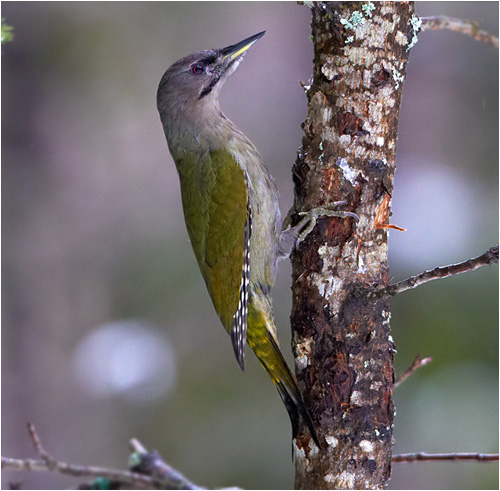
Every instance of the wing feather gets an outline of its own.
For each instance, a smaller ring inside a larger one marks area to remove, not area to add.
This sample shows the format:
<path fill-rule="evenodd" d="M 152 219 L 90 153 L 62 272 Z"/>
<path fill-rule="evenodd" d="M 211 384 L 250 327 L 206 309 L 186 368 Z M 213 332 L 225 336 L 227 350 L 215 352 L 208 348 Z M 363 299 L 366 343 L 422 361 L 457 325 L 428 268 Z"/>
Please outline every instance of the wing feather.
<path fill-rule="evenodd" d="M 231 335 L 233 346 L 238 363 L 243 369 L 246 338 L 249 289 L 251 219 L 248 208 L 247 189 L 244 172 L 230 153 L 225 150 L 215 150 L 205 155 L 201 162 L 199 157 L 186 155 L 178 166 L 186 224 L 195 255 L 217 313 L 226 329 Z"/>
<path fill-rule="evenodd" d="M 251 211 L 249 206 L 247 206 L 247 219 L 245 223 L 244 232 L 243 265 L 241 276 L 240 294 L 238 308 L 233 318 L 230 331 L 234 352 L 237 360 L 242 370 L 244 370 L 245 362 L 245 349 L 247 332 L 248 301 L 250 293 L 250 253 L 251 221 Z"/>

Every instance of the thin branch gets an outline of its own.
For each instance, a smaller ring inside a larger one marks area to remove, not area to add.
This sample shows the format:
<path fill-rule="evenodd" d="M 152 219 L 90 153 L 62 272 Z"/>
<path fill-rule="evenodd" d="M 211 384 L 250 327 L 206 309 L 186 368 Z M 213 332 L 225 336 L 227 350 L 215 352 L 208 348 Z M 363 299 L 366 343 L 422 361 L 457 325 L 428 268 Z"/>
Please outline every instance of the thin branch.
<path fill-rule="evenodd" d="M 200 487 L 188 479 L 175 469 L 166 463 L 157 451 L 147 452 L 144 446 L 136 439 L 131 439 L 130 446 L 135 450 L 129 461 L 129 465 L 134 472 L 150 476 L 156 480 L 162 482 L 164 489 L 187 490 L 202 490 L 207 488 Z"/>
<path fill-rule="evenodd" d="M 416 370 L 421 367 L 426 365 L 432 361 L 432 358 L 428 357 L 422 359 L 418 353 L 413 362 L 409 368 L 394 382 L 394 388 L 398 386 Z"/>
<path fill-rule="evenodd" d="M 410 277 L 397 283 L 374 291 L 369 294 L 372 298 L 381 298 L 394 296 L 407 290 L 415 288 L 430 281 L 447 277 L 475 270 L 483 266 L 498 263 L 499 257 L 499 247 L 497 244 L 480 256 L 468 260 L 463 262 L 442 267 L 438 267 L 430 271 L 426 271 L 415 276 Z"/>
<path fill-rule="evenodd" d="M 45 450 L 33 424 L 29 423 L 28 428 L 30 437 L 41 460 L 29 459 L 17 459 L 1 457 L 1 469 L 24 471 L 46 471 L 69 475 L 76 477 L 91 477 L 95 479 L 106 479 L 114 483 L 114 489 L 119 489 L 123 486 L 127 486 L 133 489 L 191 489 L 200 490 L 204 489 L 193 484 L 174 469 L 167 465 L 156 452 L 148 453 L 143 445 L 136 439 L 130 440 L 130 445 L 135 454 L 131 456 L 132 465 L 136 466 L 135 462 L 138 454 L 141 460 L 140 467 L 144 464 L 143 457 L 155 456 L 155 463 L 160 469 L 153 469 L 154 477 L 136 472 L 123 471 L 93 466 L 85 466 L 70 464 L 53 459 Z M 492 462 L 500 460 L 498 454 L 461 453 L 439 454 L 429 454 L 421 452 L 406 454 L 395 455 L 391 458 L 393 463 L 406 463 L 420 461 L 467 461 Z M 427 363 L 429 358 L 421 359 L 418 354 L 413 364 L 400 379 L 399 383 L 417 368 Z M 222 488 L 228 490 L 238 490 L 242 488 Z"/>
<path fill-rule="evenodd" d="M 129 443 L 130 448 L 132 452 L 139 453 L 147 453 L 147 450 L 143 445 L 138 439 L 132 438 Z"/>
<path fill-rule="evenodd" d="M 66 463 L 59 461 L 51 461 L 50 465 L 46 460 L 22 459 L 17 459 L 1 457 L 1 468 L 5 469 L 21 471 L 47 471 L 79 477 L 103 478 L 112 481 L 116 481 L 124 485 L 133 486 L 133 489 L 162 489 L 162 483 L 150 477 L 136 473 L 93 466 L 84 466 Z"/>
<path fill-rule="evenodd" d="M 406 463 L 418 461 L 467 461 L 490 462 L 494 462 L 499 460 L 499 455 L 497 454 L 464 453 L 432 454 L 421 452 L 419 453 L 414 453 L 394 455 L 392 459 L 392 463 Z"/>
<path fill-rule="evenodd" d="M 17 459 L 1 457 L 1 468 L 22 471 L 47 471 L 79 477 L 83 476 L 98 479 L 106 479 L 113 482 L 118 490 L 123 486 L 132 487 L 132 489 L 187 489 L 198 490 L 205 489 L 194 484 L 177 471 L 164 462 L 160 455 L 156 451 L 148 452 L 138 440 L 133 439 L 129 442 L 133 452 L 129 464 L 133 471 L 125 471 L 93 466 L 82 466 L 59 461 L 50 456 L 44 448 L 33 424 L 28 423 L 28 430 L 30 438 L 41 460 L 29 459 Z M 240 489 L 238 488 L 226 488 L 230 489 Z"/>
<path fill-rule="evenodd" d="M 473 38 L 475 40 L 489 44 L 497 49 L 499 48 L 499 38 L 483 30 L 479 29 L 477 22 L 444 16 L 436 16 L 434 17 L 425 17 L 421 18 L 422 23 L 421 27 L 421 31 L 431 30 L 446 29 L 458 32 Z"/>
<path fill-rule="evenodd" d="M 32 423 L 28 423 L 27 426 L 29 435 L 31 439 L 35 449 L 38 454 L 47 465 L 49 468 L 54 465 L 55 461 L 45 450 L 38 435 L 34 426 Z"/>

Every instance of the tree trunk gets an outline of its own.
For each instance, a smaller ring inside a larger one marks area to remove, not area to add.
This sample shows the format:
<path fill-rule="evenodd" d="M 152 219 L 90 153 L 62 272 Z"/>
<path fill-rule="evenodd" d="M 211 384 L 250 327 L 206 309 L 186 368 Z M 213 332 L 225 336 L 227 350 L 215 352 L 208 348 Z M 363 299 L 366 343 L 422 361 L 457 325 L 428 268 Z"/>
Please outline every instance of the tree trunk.
<path fill-rule="evenodd" d="M 394 174 L 398 119 L 404 75 L 410 49 L 416 41 L 419 19 L 413 15 L 413 2 L 343 2 L 315 3 L 311 4 L 313 41 L 315 53 L 312 84 L 305 88 L 308 101 L 308 115 L 303 127 L 305 135 L 293 170 L 296 212 L 308 210 L 341 200 L 348 203 L 338 208 L 357 213 L 360 219 L 357 223 L 351 218 L 320 218 L 315 228 L 293 254 L 293 296 L 292 325 L 297 374 L 323 446 L 319 451 L 308 438 L 296 438 L 296 489 L 378 489 L 386 486 L 390 478 L 394 407 L 392 399 L 394 346 L 390 333 L 390 312 L 388 299 L 370 300 L 367 294 L 374 286 L 387 285 L 389 277 L 387 260 L 388 222 Z"/>

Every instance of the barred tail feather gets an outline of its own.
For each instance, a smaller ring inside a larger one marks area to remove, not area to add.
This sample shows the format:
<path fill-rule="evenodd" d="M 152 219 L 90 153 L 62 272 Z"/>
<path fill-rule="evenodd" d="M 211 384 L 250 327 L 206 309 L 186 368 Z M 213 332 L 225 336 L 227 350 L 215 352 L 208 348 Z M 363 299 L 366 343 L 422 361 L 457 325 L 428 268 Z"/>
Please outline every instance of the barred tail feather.
<path fill-rule="evenodd" d="M 277 380 L 273 377 L 273 381 L 284 404 L 288 412 L 290 418 L 292 429 L 292 436 L 295 440 L 298 434 L 300 417 L 302 417 L 309 430 L 311 436 L 318 447 L 321 448 L 317 434 L 311 416 L 307 407 L 298 388 L 296 380 L 285 361 L 281 352 L 275 342 L 271 337 L 273 344 L 284 364 L 284 368 L 288 372 L 287 377 L 283 377 L 283 379 Z"/>
<path fill-rule="evenodd" d="M 307 426 L 312 437 L 316 444 L 321 448 L 312 419 L 305 403 L 301 395 L 295 378 L 287 364 L 280 349 L 266 324 L 266 319 L 263 313 L 256 311 L 250 306 L 249 315 L 253 321 L 259 320 L 257 327 L 254 322 L 249 322 L 248 343 L 272 379 L 287 410 L 291 421 L 293 438 L 297 437 L 301 416 Z"/>
<path fill-rule="evenodd" d="M 297 389 L 297 387 L 288 387 L 281 382 L 277 382 L 276 386 L 280 396 L 288 412 L 292 427 L 292 438 L 294 439 L 298 436 L 298 431 L 300 416 L 303 418 L 316 445 L 321 448 L 317 434 L 310 414 L 300 394 L 293 389 Z"/>

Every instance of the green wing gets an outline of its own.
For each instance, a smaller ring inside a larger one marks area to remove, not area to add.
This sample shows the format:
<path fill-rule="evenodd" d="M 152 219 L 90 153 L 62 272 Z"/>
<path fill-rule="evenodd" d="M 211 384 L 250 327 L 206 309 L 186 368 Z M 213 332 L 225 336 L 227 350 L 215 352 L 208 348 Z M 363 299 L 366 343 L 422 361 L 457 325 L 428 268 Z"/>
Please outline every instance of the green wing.
<path fill-rule="evenodd" d="M 215 308 L 226 330 L 231 332 L 235 314 L 243 307 L 244 315 L 243 338 L 246 339 L 246 298 L 244 306 L 240 305 L 240 291 L 242 284 L 243 265 L 245 242 L 244 238 L 247 221 L 247 190 L 243 171 L 229 152 L 222 150 L 208 152 L 200 159 L 198 155 L 189 154 L 178 163 L 185 220 L 194 252 Z M 242 365 L 241 357 L 237 353 L 238 362 Z M 243 340 L 243 353 L 245 343 Z"/>

